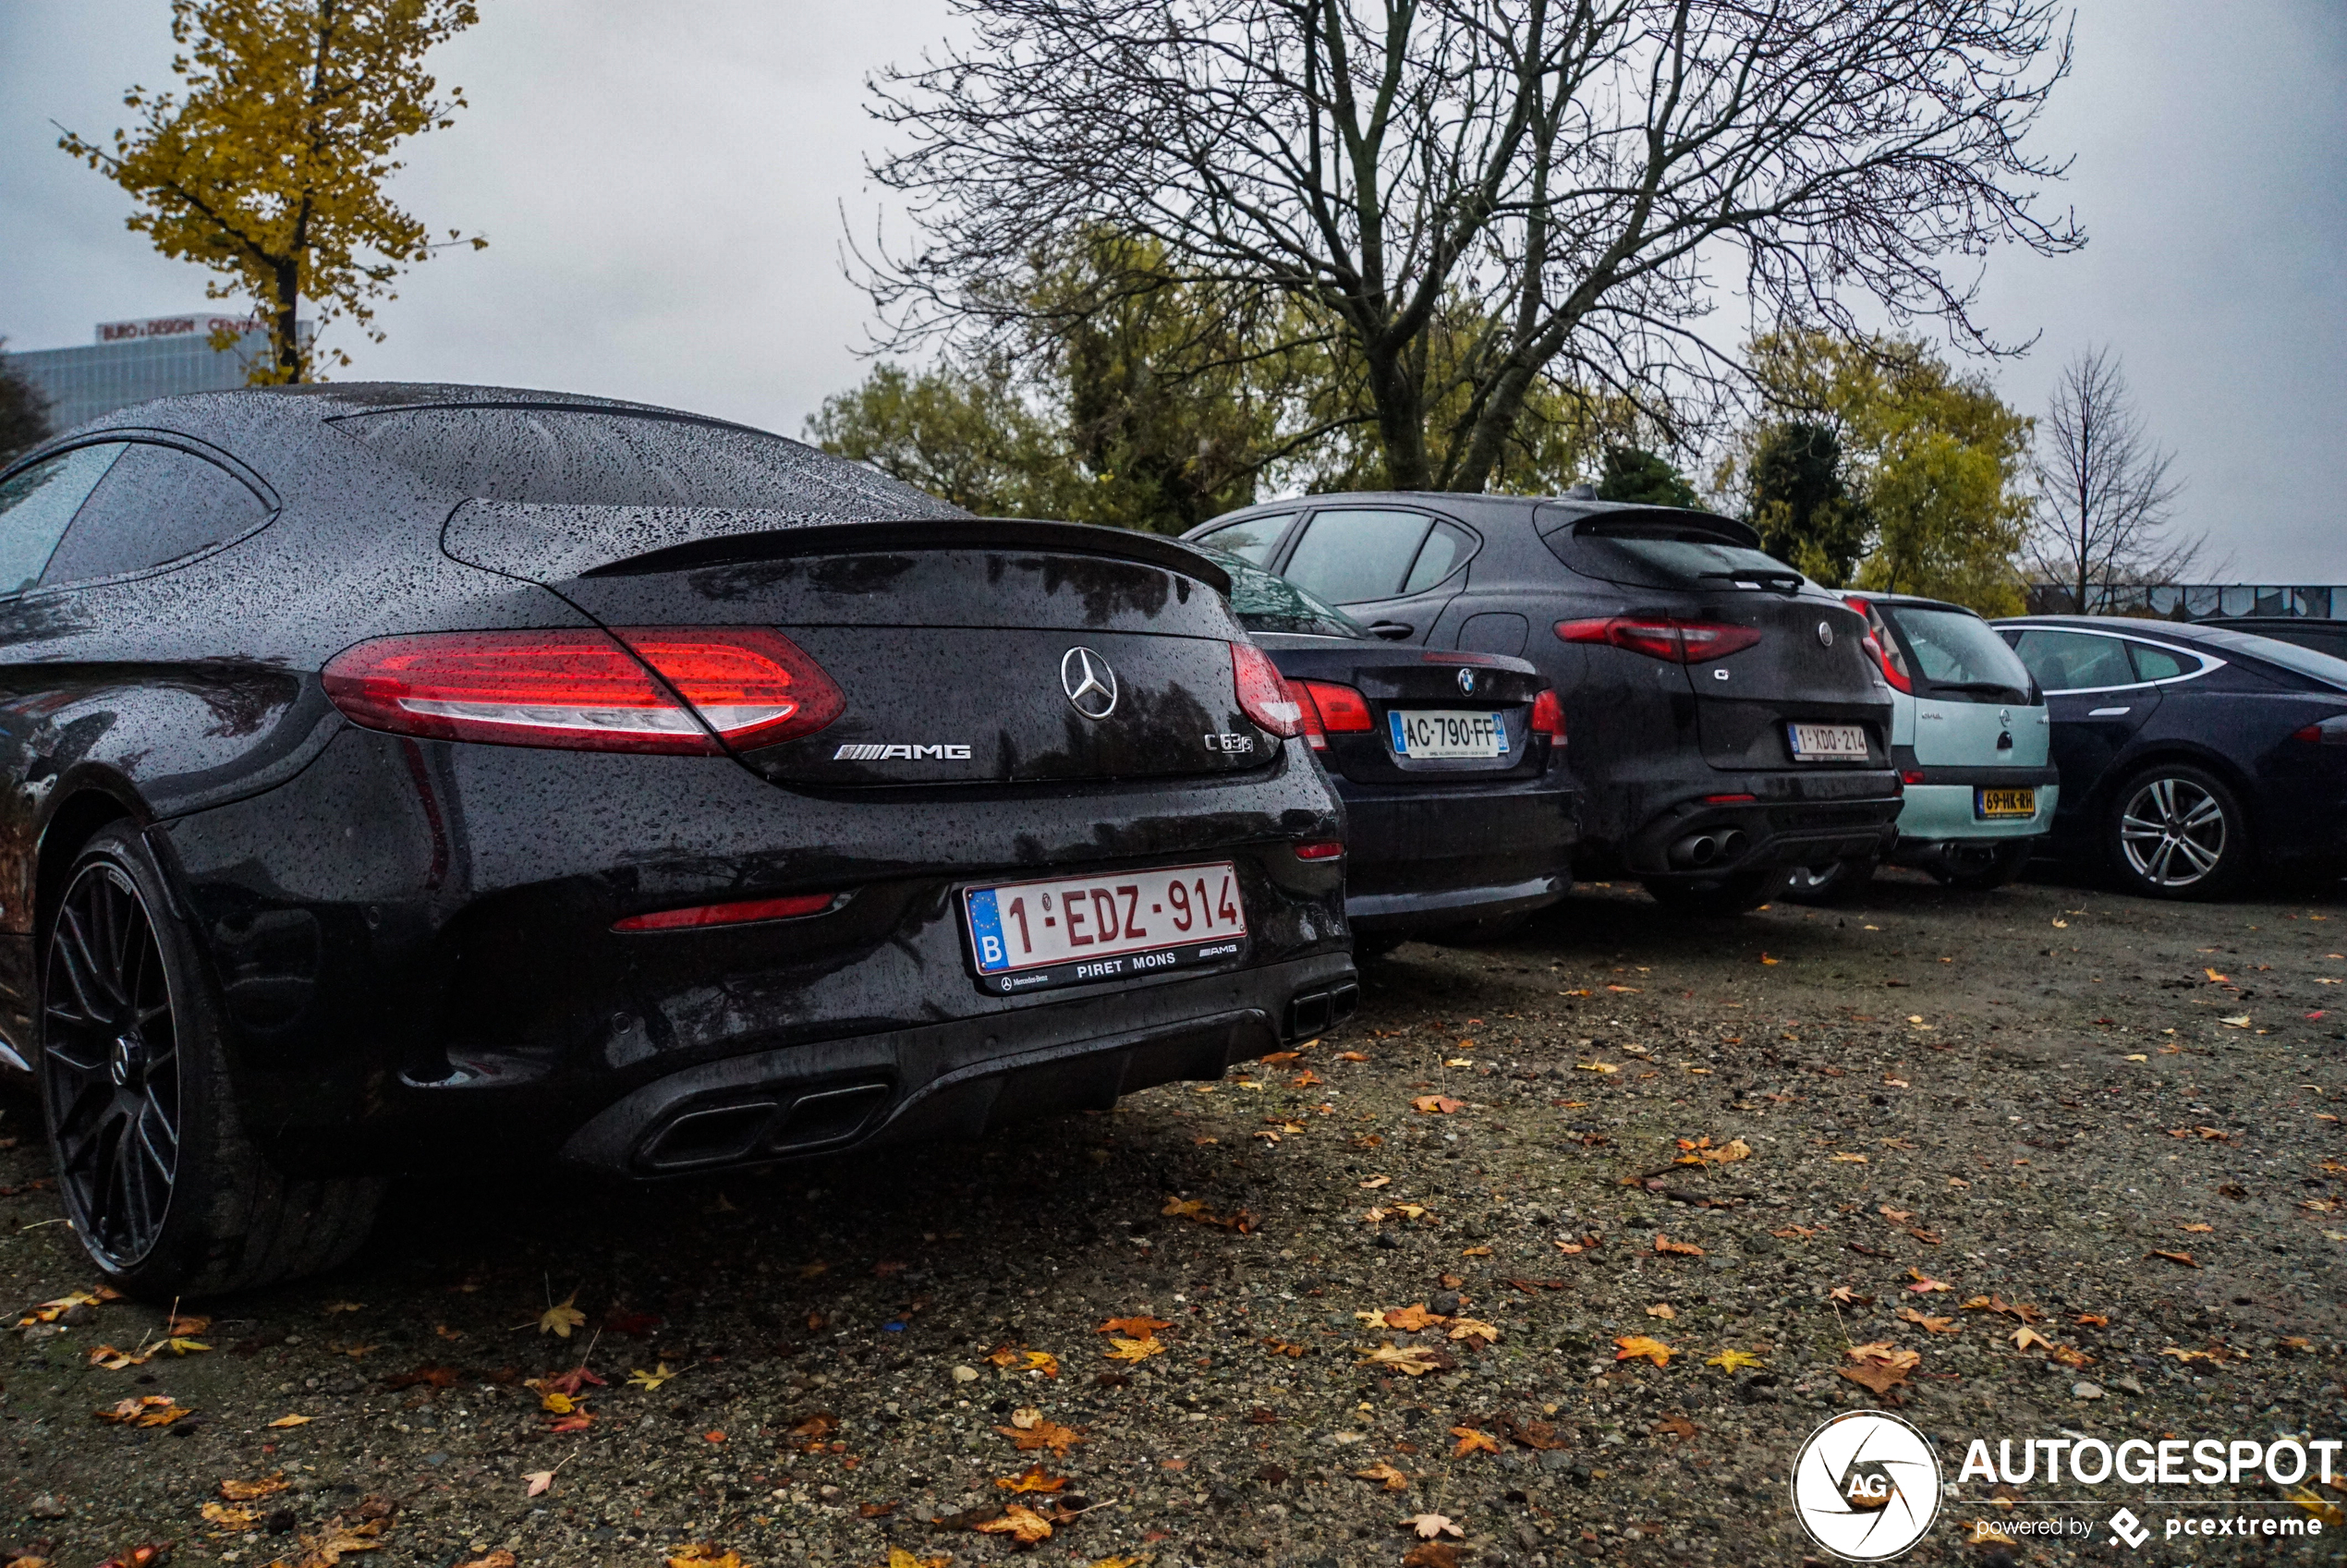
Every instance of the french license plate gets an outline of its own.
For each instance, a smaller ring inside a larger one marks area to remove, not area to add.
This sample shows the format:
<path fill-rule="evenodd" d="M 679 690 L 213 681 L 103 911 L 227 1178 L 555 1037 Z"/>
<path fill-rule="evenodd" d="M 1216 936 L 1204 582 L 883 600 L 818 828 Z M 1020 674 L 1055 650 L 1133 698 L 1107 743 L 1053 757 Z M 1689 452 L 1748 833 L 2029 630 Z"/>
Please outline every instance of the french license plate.
<path fill-rule="evenodd" d="M 1399 757 L 1414 759 L 1493 759 L 1508 755 L 1509 748 L 1502 714 L 1487 711 L 1389 710 L 1389 724 L 1393 752 Z"/>
<path fill-rule="evenodd" d="M 1242 956 L 1246 947 L 1247 926 L 1234 866 L 1226 862 L 1097 876 L 1082 875 L 967 889 L 963 893 L 967 926 L 983 989 L 1004 993 L 1070 984 L 1127 978 Z"/>
<path fill-rule="evenodd" d="M 1866 732 L 1862 725 L 1806 723 L 1788 723 L 1792 754 L 1795 760 L 1867 761 L 1868 754 Z"/>
<path fill-rule="evenodd" d="M 1976 790 L 1976 816 L 1982 819 L 2035 817 L 2035 788 L 1980 788 Z"/>

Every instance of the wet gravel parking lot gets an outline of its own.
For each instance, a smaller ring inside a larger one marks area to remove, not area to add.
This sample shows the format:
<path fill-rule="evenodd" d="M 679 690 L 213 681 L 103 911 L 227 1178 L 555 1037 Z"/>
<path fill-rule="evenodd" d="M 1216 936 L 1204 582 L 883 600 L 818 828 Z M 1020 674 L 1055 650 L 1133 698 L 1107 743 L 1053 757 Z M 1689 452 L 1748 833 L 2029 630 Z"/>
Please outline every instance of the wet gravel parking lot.
<path fill-rule="evenodd" d="M 25 1321 L 0 1353 L 7 1553 L 78 1568 L 164 1544 L 181 1563 L 1299 1563 L 1798 1562 L 1812 1554 L 1786 1492 L 1794 1451 L 1833 1412 L 1891 1408 L 1931 1436 L 1953 1490 L 1911 1562 L 2338 1561 L 2341 1486 L 2183 1488 L 2245 1517 L 2327 1522 L 2320 1540 L 2043 1538 L 2026 1528 L 2072 1496 L 2144 1513 L 2146 1489 L 1955 1477 L 1970 1439 L 2347 1437 L 2347 1141 L 2339 1120 L 2347 1093 L 2347 898 L 2161 906 L 2058 882 L 1961 896 L 1894 872 L 1854 906 L 1686 921 L 1627 889 L 1587 888 L 1521 936 L 1485 950 L 1411 945 L 1368 970 L 1359 1015 L 1290 1056 L 990 1138 L 643 1191 L 448 1172 L 400 1188 L 375 1242 L 335 1275 L 247 1299 L 162 1309 L 101 1300 L 55 1214 L 30 1099 L 0 1100 L 0 1277 Z"/>

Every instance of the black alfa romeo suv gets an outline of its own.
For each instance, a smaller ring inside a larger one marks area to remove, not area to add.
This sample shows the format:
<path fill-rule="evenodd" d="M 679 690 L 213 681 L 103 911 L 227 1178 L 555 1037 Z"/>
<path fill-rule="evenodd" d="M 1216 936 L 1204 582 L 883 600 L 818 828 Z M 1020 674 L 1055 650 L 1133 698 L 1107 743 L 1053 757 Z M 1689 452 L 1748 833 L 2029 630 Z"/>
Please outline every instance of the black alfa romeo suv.
<path fill-rule="evenodd" d="M 1355 983 L 1343 910 L 1343 817 L 1281 675 L 1229 614 L 1222 569 L 1175 541 L 1074 524 L 991 522 L 773 434 L 666 410 L 556 395 L 447 386 L 357 384 L 215 394 L 137 406 L 43 445 L 0 479 L 0 1058 L 38 1075 L 67 1214 L 93 1260 L 118 1287 L 157 1296 L 244 1288 L 333 1264 L 364 1238 L 386 1172 L 496 1158 L 554 1158 L 647 1178 L 909 1137 L 952 1136 L 1223 1069 L 1350 1010 Z"/>
<path fill-rule="evenodd" d="M 1189 534 L 1278 573 L 1397 642 L 1524 658 L 1550 678 L 1562 699 L 1581 794 L 1580 875 L 1638 878 L 1660 901 L 1699 913 L 1735 913 L 1767 899 L 1792 868 L 1886 852 L 1894 837 L 1902 787 L 1888 753 L 1891 696 L 1866 646 L 1866 622 L 1844 602 L 1763 553 L 1745 525 L 1700 512 L 1593 501 L 1399 492 L 1319 496 L 1217 517 Z"/>

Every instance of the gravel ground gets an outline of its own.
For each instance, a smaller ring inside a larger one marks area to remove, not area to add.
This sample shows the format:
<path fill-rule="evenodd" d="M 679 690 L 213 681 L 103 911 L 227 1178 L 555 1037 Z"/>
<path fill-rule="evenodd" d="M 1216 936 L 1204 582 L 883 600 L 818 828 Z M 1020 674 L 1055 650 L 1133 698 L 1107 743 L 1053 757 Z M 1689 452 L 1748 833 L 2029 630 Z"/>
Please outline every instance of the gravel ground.
<path fill-rule="evenodd" d="M 164 1313 L 125 1302 L 49 1308 L 0 1352 L 7 1554 L 77 1567 L 168 1542 L 181 1562 L 449 1564 L 477 1561 L 656 1565 L 692 1542 L 750 1564 L 1052 1562 L 1349 1564 L 1797 1563 L 1808 1549 L 1785 1495 L 1795 1448 L 1832 1411 L 1894 1406 L 1933 1437 L 1951 1477 L 1970 1436 L 2345 1435 L 2346 993 L 2347 900 L 2165 906 L 2056 883 L 1968 897 L 1892 872 L 1858 906 L 1688 922 L 1626 889 L 1587 888 L 1519 938 L 1483 951 L 1410 945 L 1369 972 L 1360 1015 L 1293 1058 L 991 1138 L 646 1192 L 456 1173 L 400 1189 L 376 1242 L 334 1277 L 204 1308 L 203 1351 L 95 1367 L 97 1345 L 136 1353 L 165 1333 Z M 2022 1520 L 2049 1490 L 1970 1480 L 1909 1562 L 2336 1561 L 2347 1527 L 2296 1543 L 1966 1543 L 1953 1514 Z M 55 1302 L 91 1284 L 55 1215 L 29 1100 L 1 1101 L 0 1277 L 15 1303 Z M 1920 1356 L 1879 1395 L 1840 1373 L 1867 1343 Z M 151 1428 L 97 1418 L 117 1401 L 167 1398 L 192 1414 Z M 1434 1513 L 1456 1525 L 1427 1549 L 1398 1520 Z M 223 1501 L 222 1481 L 274 1478 L 284 1489 Z M 2211 1489 L 2277 1508 L 2275 1489 Z M 1646 1335 L 1664 1364 L 1619 1348 Z"/>

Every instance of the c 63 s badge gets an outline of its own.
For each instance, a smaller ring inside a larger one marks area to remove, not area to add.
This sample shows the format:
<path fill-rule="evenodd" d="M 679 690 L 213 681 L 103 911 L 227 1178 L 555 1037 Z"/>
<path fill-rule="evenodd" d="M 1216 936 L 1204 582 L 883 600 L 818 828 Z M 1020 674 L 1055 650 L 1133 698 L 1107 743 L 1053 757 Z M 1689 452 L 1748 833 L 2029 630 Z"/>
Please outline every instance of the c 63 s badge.
<path fill-rule="evenodd" d="M 1204 732 L 1202 737 L 1206 749 L 1216 754 L 1251 754 L 1255 748 L 1254 737 L 1249 735 L 1223 732 Z"/>
<path fill-rule="evenodd" d="M 972 754 L 970 744 L 842 744 L 834 752 L 833 760 L 871 761 L 893 760 L 968 760 Z"/>

